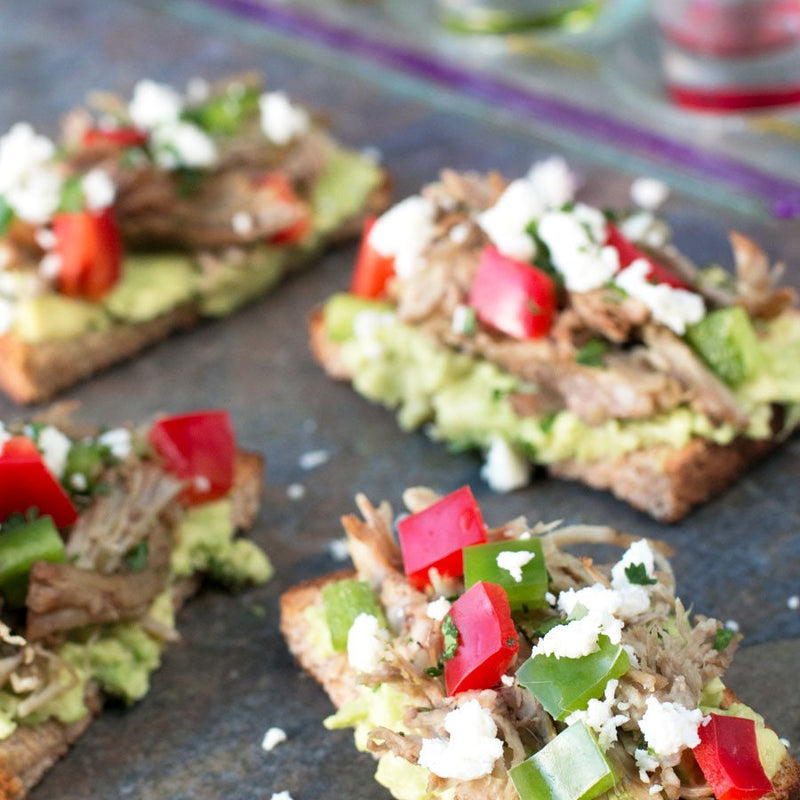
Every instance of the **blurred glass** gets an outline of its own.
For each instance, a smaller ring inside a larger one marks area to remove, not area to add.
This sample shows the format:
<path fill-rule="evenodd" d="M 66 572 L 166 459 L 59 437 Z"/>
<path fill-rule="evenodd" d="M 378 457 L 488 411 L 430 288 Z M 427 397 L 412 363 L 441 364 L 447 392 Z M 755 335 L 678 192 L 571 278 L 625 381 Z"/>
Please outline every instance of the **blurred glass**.
<path fill-rule="evenodd" d="M 655 13 L 662 36 L 662 58 L 667 88 L 674 102 L 684 107 L 712 111 L 734 111 L 800 102 L 800 0 L 655 0 Z"/>
<path fill-rule="evenodd" d="M 592 24 L 603 4 L 603 0 L 438 0 L 439 16 L 444 26 L 451 31 L 462 33 L 511 33 L 540 28 L 574 31 L 586 30 Z"/>

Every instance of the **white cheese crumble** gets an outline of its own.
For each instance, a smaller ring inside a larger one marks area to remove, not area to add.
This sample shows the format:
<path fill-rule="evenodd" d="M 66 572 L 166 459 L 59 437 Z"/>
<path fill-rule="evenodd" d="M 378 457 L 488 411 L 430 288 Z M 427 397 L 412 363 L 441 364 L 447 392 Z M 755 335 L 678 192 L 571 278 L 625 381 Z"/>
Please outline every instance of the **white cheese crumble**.
<path fill-rule="evenodd" d="M 451 321 L 451 328 L 453 332 L 457 334 L 468 335 L 474 333 L 476 324 L 476 317 L 474 309 L 467 305 L 463 304 L 457 304 L 454 309 Z"/>
<path fill-rule="evenodd" d="M 174 123 L 178 121 L 184 106 L 184 100 L 180 93 L 171 86 L 145 79 L 138 82 L 134 88 L 133 95 L 128 107 L 128 112 L 131 120 L 138 129 L 151 130 L 162 125 Z"/>
<path fill-rule="evenodd" d="M 293 800 L 293 799 L 288 790 L 284 790 L 277 793 L 272 793 L 270 800 Z"/>
<path fill-rule="evenodd" d="M 130 455 L 132 448 L 132 435 L 130 430 L 126 428 L 114 428 L 102 433 L 98 438 L 100 444 L 108 447 L 114 457 L 120 460 L 124 460 Z"/>
<path fill-rule="evenodd" d="M 653 552 L 648 542 L 643 539 L 631 544 L 622 557 L 612 568 L 612 588 L 620 594 L 620 616 L 626 619 L 642 614 L 649 609 L 651 600 L 651 585 L 632 584 L 624 571 L 633 565 L 643 565 L 647 577 L 654 580 L 654 557 Z"/>
<path fill-rule="evenodd" d="M 361 613 L 357 616 L 348 632 L 347 641 L 347 653 L 349 665 L 355 670 L 368 673 L 376 671 L 379 667 L 388 642 L 387 632 L 382 628 L 378 619 L 372 614 Z"/>
<path fill-rule="evenodd" d="M 470 231 L 470 225 L 467 223 L 459 223 L 453 226 L 452 226 L 448 233 L 448 236 L 451 242 L 457 245 L 465 243 L 469 237 Z"/>
<path fill-rule="evenodd" d="M 522 568 L 535 558 L 535 553 L 526 551 L 501 551 L 496 558 L 496 563 L 499 568 L 507 571 L 516 583 L 521 583 L 522 579 Z"/>
<path fill-rule="evenodd" d="M 4 334 L 12 328 L 16 314 L 16 306 L 13 300 L 0 296 L 0 335 Z"/>
<path fill-rule="evenodd" d="M 50 472 L 60 479 L 64 473 L 71 444 L 70 439 L 60 431 L 52 425 L 48 425 L 38 433 L 37 445 L 42 454 L 43 459 Z"/>
<path fill-rule="evenodd" d="M 265 752 L 270 752 L 277 746 L 287 740 L 287 734 L 281 727 L 271 727 L 266 732 L 263 738 L 261 746 Z"/>
<path fill-rule="evenodd" d="M 663 789 L 663 785 L 656 783 L 651 786 L 649 790 L 649 795 L 654 795 L 659 793 L 664 790 Z"/>
<path fill-rule="evenodd" d="M 63 262 L 62 256 L 55 252 L 49 252 L 42 257 L 37 267 L 37 273 L 39 277 L 48 282 L 53 282 L 60 274 Z"/>
<path fill-rule="evenodd" d="M 356 314 L 352 322 L 353 336 L 361 344 L 363 353 L 366 358 L 373 360 L 379 360 L 385 349 L 379 339 L 380 330 L 395 323 L 395 313 L 388 311 L 378 311 L 370 309 L 364 309 Z"/>
<path fill-rule="evenodd" d="M 539 218 L 546 209 L 537 189 L 528 179 L 518 179 L 510 183 L 494 205 L 477 216 L 477 222 L 500 252 L 504 255 L 523 262 L 532 260 L 536 253 L 535 240 L 527 233 L 526 228 L 532 221 Z"/>
<path fill-rule="evenodd" d="M 280 146 L 286 145 L 293 139 L 306 133 L 310 127 L 310 118 L 308 112 L 303 108 L 292 103 L 284 92 L 270 92 L 261 95 L 259 102 L 261 126 L 266 137 L 274 143 Z"/>
<path fill-rule="evenodd" d="M 560 156 L 554 156 L 532 164 L 526 179 L 534 186 L 546 207 L 557 208 L 573 201 L 577 187 L 578 181 L 575 175 L 569 168 L 565 159 Z"/>
<path fill-rule="evenodd" d="M 670 286 L 664 283 L 652 284 L 647 279 L 650 268 L 645 259 L 637 259 L 616 276 L 616 284 L 630 295 L 644 303 L 649 308 L 654 319 L 668 327 L 679 335 L 684 335 L 687 325 L 701 321 L 705 313 L 704 299 L 694 292 Z"/>
<path fill-rule="evenodd" d="M 350 554 L 348 542 L 346 538 L 342 538 L 331 540 L 328 544 L 327 549 L 333 559 L 337 561 L 344 561 L 350 558 Z"/>
<path fill-rule="evenodd" d="M 396 274 L 401 278 L 409 278 L 422 268 L 421 255 L 434 236 L 434 223 L 436 212 L 434 204 L 428 199 L 416 194 L 405 199 L 384 213 L 376 222 L 369 234 L 368 244 L 381 255 L 395 258 L 394 266 Z"/>
<path fill-rule="evenodd" d="M 557 600 L 556 596 L 553 593 L 549 591 L 545 593 L 545 599 L 548 604 L 552 607 L 556 606 Z"/>
<path fill-rule="evenodd" d="M 659 760 L 645 748 L 637 748 L 634 753 L 636 766 L 639 770 L 639 778 L 644 783 L 650 783 L 650 776 L 648 773 L 657 769 L 660 765 Z"/>
<path fill-rule="evenodd" d="M 640 243 L 657 248 L 664 247 L 669 241 L 671 237 L 671 230 L 665 221 L 656 217 L 653 213 L 646 211 L 641 211 L 624 218 L 618 223 L 618 227 L 625 237 L 636 243 Z"/>
<path fill-rule="evenodd" d="M 186 94 L 187 99 L 192 103 L 198 104 L 202 103 L 208 99 L 210 95 L 210 85 L 207 80 L 201 77 L 195 76 L 187 81 Z"/>
<path fill-rule="evenodd" d="M 189 168 L 204 168 L 214 165 L 217 160 L 217 151 L 213 140 L 197 126 L 192 123 L 183 121 L 174 121 L 160 125 L 152 131 L 151 140 L 156 162 L 163 168 L 168 170 L 180 167 Z"/>
<path fill-rule="evenodd" d="M 531 470 L 531 463 L 525 456 L 514 449 L 501 437 L 493 437 L 483 465 L 481 469 L 481 476 L 488 484 L 493 491 L 504 493 L 526 486 L 530 482 Z"/>
<path fill-rule="evenodd" d="M 689 710 L 680 703 L 662 702 L 652 695 L 645 700 L 647 708 L 639 723 L 639 727 L 649 747 L 661 761 L 668 761 L 677 757 L 684 748 L 692 748 L 698 745 L 700 741 L 698 729 L 703 719 L 703 713 L 698 709 Z"/>
<path fill-rule="evenodd" d="M 603 751 L 607 751 L 613 742 L 617 741 L 618 735 L 617 730 L 619 726 L 630 721 L 629 715 L 621 714 L 614 714 L 612 708 L 615 701 L 615 694 L 619 683 L 617 679 L 611 679 L 606 685 L 603 700 L 590 699 L 586 709 L 573 712 L 564 719 L 568 725 L 572 725 L 581 720 L 598 734 L 598 743 Z"/>
<path fill-rule="evenodd" d="M 789 747 L 790 749 L 791 744 L 789 739 L 784 737 L 779 737 L 779 740 L 784 747 L 788 749 Z"/>
<path fill-rule="evenodd" d="M 630 194 L 633 201 L 636 205 L 647 210 L 652 211 L 660 207 L 667 199 L 670 193 L 669 187 L 660 180 L 650 177 L 639 177 L 632 182 L 630 189 Z"/>
<path fill-rule="evenodd" d="M 36 230 L 34 236 L 36 243 L 41 249 L 46 251 L 54 248 L 57 241 L 56 235 L 52 229 L 48 227 L 41 227 Z"/>
<path fill-rule="evenodd" d="M 244 211 L 239 211 L 232 216 L 231 225 L 235 233 L 241 236 L 251 233 L 254 227 L 254 221 L 252 215 Z"/>
<path fill-rule="evenodd" d="M 606 222 L 600 210 L 579 203 L 570 211 L 549 211 L 539 221 L 538 233 L 549 249 L 553 265 L 562 274 L 567 289 L 571 291 L 586 292 L 599 287 L 610 281 L 619 269 L 619 254 L 615 248 L 603 245 L 606 239 Z"/>
<path fill-rule="evenodd" d="M 302 470 L 310 470 L 323 465 L 329 461 L 331 456 L 329 451 L 322 449 L 311 451 L 301 454 L 298 464 Z"/>
<path fill-rule="evenodd" d="M 70 476 L 70 487 L 79 492 L 85 492 L 88 487 L 88 482 L 86 476 L 82 473 L 75 473 Z"/>
<path fill-rule="evenodd" d="M 303 499 L 307 492 L 306 488 L 303 484 L 297 483 L 292 483 L 287 488 L 287 496 L 290 501 L 297 501 Z"/>
<path fill-rule="evenodd" d="M 800 596 L 796 595 L 788 597 L 787 604 L 787 608 L 791 610 L 796 610 L 800 609 Z"/>
<path fill-rule="evenodd" d="M 418 763 L 439 777 L 463 780 L 473 780 L 490 774 L 495 763 L 503 754 L 503 742 L 496 737 L 497 729 L 489 711 L 473 699 L 447 714 L 444 721 L 445 730 L 450 734 L 450 739 L 423 738 Z"/>
<path fill-rule="evenodd" d="M 426 616 L 433 620 L 441 622 L 446 616 L 448 614 L 452 604 L 445 597 L 441 597 L 436 600 L 429 602 L 426 609 Z"/>
<path fill-rule="evenodd" d="M 724 623 L 724 627 L 736 633 L 740 632 L 740 625 L 736 620 L 730 619 Z"/>
<path fill-rule="evenodd" d="M 81 182 L 87 209 L 91 211 L 98 211 L 112 205 L 115 198 L 116 188 L 108 172 L 100 168 L 93 168 L 82 178 Z"/>

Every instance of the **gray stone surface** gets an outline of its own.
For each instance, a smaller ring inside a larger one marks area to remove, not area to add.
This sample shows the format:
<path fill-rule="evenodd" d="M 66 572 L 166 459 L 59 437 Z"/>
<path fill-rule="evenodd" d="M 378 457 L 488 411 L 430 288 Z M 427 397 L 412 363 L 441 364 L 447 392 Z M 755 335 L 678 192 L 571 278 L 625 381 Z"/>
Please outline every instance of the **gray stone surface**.
<path fill-rule="evenodd" d="M 444 492 L 471 483 L 491 523 L 525 512 L 531 517 L 608 523 L 668 541 L 675 549 L 674 564 L 682 596 L 699 612 L 739 621 L 750 647 L 740 652 L 733 685 L 744 699 L 763 704 L 778 731 L 800 746 L 800 715 L 797 708 L 800 613 L 786 608 L 787 597 L 800 592 L 799 496 L 800 456 L 796 439 L 751 471 L 741 483 L 676 527 L 661 526 L 608 497 L 575 485 L 543 480 L 506 498 L 493 495 L 479 482 L 479 460 L 471 455 L 450 455 L 420 434 L 403 436 L 388 413 L 355 397 L 347 387 L 330 383 L 310 359 L 303 324 L 311 306 L 347 284 L 353 248 L 339 251 L 239 315 L 176 338 L 66 394 L 66 399 L 80 401 L 80 420 L 144 419 L 160 410 L 223 405 L 231 408 L 242 443 L 265 452 L 270 466 L 262 513 L 253 535 L 270 552 L 279 572 L 267 586 L 233 598 L 212 590 L 203 592 L 181 616 L 182 642 L 168 649 L 149 696 L 133 709 L 110 708 L 32 794 L 33 800 L 91 800 L 110 797 L 161 800 L 269 798 L 273 792 L 288 788 L 296 800 L 388 798 L 371 780 L 370 758 L 353 755 L 349 732 L 326 733 L 320 723 L 331 707 L 321 692 L 294 668 L 276 627 L 279 592 L 297 581 L 335 568 L 326 543 L 340 535 L 338 517 L 352 508 L 356 490 L 398 504 L 403 486 L 428 483 Z M 483 120 L 461 114 L 458 99 L 383 74 L 344 56 L 313 52 L 295 42 L 183 5 L 106 2 L 102 0 L 7 1 L 0 6 L 0 130 L 24 118 L 53 133 L 55 119 L 94 86 L 127 91 L 141 75 L 180 83 L 196 73 L 212 77 L 243 68 L 265 69 L 273 83 L 330 113 L 336 133 L 355 146 L 377 145 L 396 177 L 398 196 L 411 193 L 444 165 L 522 172 L 532 159 L 574 145 L 574 140 L 543 141 L 520 126 L 496 125 L 488 108 Z M 768 244 L 772 254 L 796 264 L 799 246 L 796 229 L 725 216 L 675 195 L 667 208 L 681 246 L 700 260 L 728 260 L 724 233 L 730 225 L 753 233 Z M 587 177 L 586 196 L 601 204 L 624 203 L 629 178 L 565 151 Z M 267 755 L 260 750 L 261 735 L 273 724 L 286 728 L 290 740 Z M 301 454 L 322 447 L 331 453 L 330 462 L 305 473 L 298 464 Z M 285 488 L 296 481 L 308 487 L 304 501 L 289 501 Z M 0 419 L 20 412 L 6 400 L 0 400 Z"/>

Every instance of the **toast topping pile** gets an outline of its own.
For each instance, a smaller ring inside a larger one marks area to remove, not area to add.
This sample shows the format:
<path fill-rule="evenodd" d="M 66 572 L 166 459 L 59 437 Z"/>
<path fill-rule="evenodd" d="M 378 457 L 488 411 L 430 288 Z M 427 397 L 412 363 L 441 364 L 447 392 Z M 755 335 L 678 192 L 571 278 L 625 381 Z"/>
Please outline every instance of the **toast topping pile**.
<path fill-rule="evenodd" d="M 313 632 L 315 673 L 327 686 L 337 668 L 350 677 L 337 680 L 339 711 L 325 723 L 329 728 L 355 726 L 357 745 L 374 753 L 379 762 L 376 778 L 402 798 L 500 798 L 586 800 L 601 796 L 744 800 L 769 794 L 788 797 L 784 773 L 792 763 L 776 734 L 721 681 L 740 637 L 714 619 L 691 615 L 675 595 L 675 581 L 662 545 L 596 526 L 529 525 L 523 517 L 489 529 L 467 487 L 441 498 L 428 490 L 410 489 L 404 495 L 410 514 L 399 517 L 397 545 L 389 505 L 374 507 L 362 496 L 356 498 L 364 519 L 351 515 L 343 520 L 357 574 L 353 578 L 331 579 L 304 613 L 304 622 Z M 562 549 L 580 543 L 624 547 L 623 557 L 606 567 Z M 284 615 L 284 631 L 293 623 Z"/>

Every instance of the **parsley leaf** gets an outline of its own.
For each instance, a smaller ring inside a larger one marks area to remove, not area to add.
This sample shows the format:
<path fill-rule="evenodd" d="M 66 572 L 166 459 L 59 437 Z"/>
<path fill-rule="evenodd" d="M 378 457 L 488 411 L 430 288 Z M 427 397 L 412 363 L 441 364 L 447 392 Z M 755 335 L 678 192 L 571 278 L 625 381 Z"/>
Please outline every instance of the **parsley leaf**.
<path fill-rule="evenodd" d="M 147 541 L 142 541 L 131 549 L 125 556 L 125 561 L 131 572 L 139 572 L 146 568 L 148 560 L 149 548 Z"/>
<path fill-rule="evenodd" d="M 429 677 L 440 677 L 443 673 L 443 667 L 441 664 L 434 667 L 429 667 L 424 670 L 425 674 Z"/>
<path fill-rule="evenodd" d="M 735 631 L 731 628 L 721 627 L 716 632 L 713 648 L 718 651 L 725 649 L 730 643 L 735 635 Z"/>
<path fill-rule="evenodd" d="M 458 644 L 458 640 L 459 632 L 449 613 L 443 620 L 441 628 L 444 640 L 444 645 L 442 657 L 442 661 L 449 661 L 455 656 Z"/>
<path fill-rule="evenodd" d="M 653 585 L 657 583 L 657 580 L 649 576 L 643 563 L 639 563 L 637 564 L 629 564 L 625 569 L 625 574 L 628 580 L 632 584 L 645 586 L 648 585 Z"/>
<path fill-rule="evenodd" d="M 595 338 L 590 340 L 576 352 L 575 361 L 581 365 L 591 367 L 602 367 L 604 364 L 603 357 L 609 348 L 608 343 L 602 339 Z"/>

